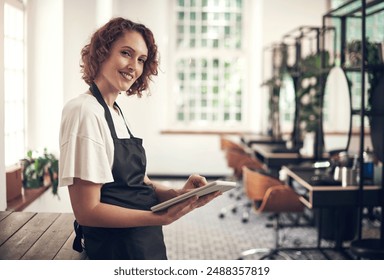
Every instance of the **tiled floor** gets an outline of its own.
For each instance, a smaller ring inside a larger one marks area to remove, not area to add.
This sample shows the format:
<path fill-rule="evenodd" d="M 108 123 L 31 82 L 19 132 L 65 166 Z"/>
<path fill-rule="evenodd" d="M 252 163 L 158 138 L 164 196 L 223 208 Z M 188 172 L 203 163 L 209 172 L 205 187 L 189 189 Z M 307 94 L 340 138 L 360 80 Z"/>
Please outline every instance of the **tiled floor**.
<path fill-rule="evenodd" d="M 202 208 L 196 210 L 187 216 L 164 228 L 164 232 L 168 251 L 168 257 L 171 259 L 190 259 L 231 260 L 239 258 L 242 251 L 254 248 L 273 248 L 275 241 L 274 229 L 264 226 L 271 221 L 266 214 L 261 215 L 255 213 L 251 214 L 250 219 L 248 223 L 243 223 L 241 219 L 241 213 L 234 214 L 230 212 L 223 218 L 219 218 L 219 213 L 221 208 L 234 202 L 225 194 Z M 316 244 L 316 238 L 317 234 L 315 228 L 288 228 L 281 231 L 286 233 L 287 238 L 281 245 L 288 247 L 294 247 L 292 241 L 298 239 L 302 241 L 300 246 L 307 247 L 314 247 Z M 325 258 L 321 253 L 309 251 L 305 252 L 293 251 L 288 254 L 294 259 L 323 259 Z M 263 256 L 259 254 L 247 257 L 247 259 L 257 259 Z M 343 256 L 332 256 L 335 258 L 343 258 Z"/>

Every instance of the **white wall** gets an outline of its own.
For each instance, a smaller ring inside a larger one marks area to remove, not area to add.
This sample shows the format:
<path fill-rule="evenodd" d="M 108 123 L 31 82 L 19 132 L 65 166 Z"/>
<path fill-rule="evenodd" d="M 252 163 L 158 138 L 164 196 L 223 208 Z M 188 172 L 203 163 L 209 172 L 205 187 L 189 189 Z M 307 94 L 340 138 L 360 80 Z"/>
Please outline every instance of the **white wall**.
<path fill-rule="evenodd" d="M 58 132 L 58 124 L 60 120 L 60 113 L 62 106 L 64 68 L 63 70 L 63 52 L 64 48 L 63 39 L 63 0 L 29 0 L 27 8 L 27 55 L 28 59 L 27 104 L 28 111 L 27 116 L 27 122 L 28 138 L 27 147 L 30 149 L 36 149 L 41 150 L 46 147 L 50 151 L 57 152 Z"/>
<path fill-rule="evenodd" d="M 62 99 L 64 103 L 81 93 L 86 91 L 88 87 L 81 78 L 80 67 L 80 52 L 84 45 L 88 43 L 91 34 L 96 30 L 97 26 L 96 14 L 97 10 L 95 4 L 95 0 L 65 0 L 64 3 L 63 15 L 64 27 L 63 39 L 64 43 L 64 71 L 63 94 Z"/>
<path fill-rule="evenodd" d="M 224 157 L 219 147 L 219 137 L 215 135 L 165 135 L 160 133 L 163 129 L 167 129 L 167 101 L 171 97 L 169 87 L 169 45 L 168 20 L 170 12 L 168 0 L 38 0 L 28 0 L 28 108 L 28 147 L 35 149 L 46 147 L 53 152 L 58 152 L 58 137 L 61 109 L 64 103 L 89 88 L 82 81 L 79 67 L 80 51 L 91 34 L 108 15 L 121 16 L 143 23 L 152 29 L 156 38 L 161 56 L 161 71 L 151 87 L 152 96 L 140 98 L 121 96 L 118 100 L 135 135 L 143 138 L 148 158 L 148 173 L 153 174 L 167 174 L 186 175 L 194 172 L 206 175 L 215 175 L 228 174 L 230 171 L 225 164 Z M 248 35 L 247 46 L 252 64 L 248 70 L 251 78 L 247 94 L 247 104 L 250 114 L 248 131 L 258 132 L 265 131 L 266 105 L 267 95 L 260 89 L 261 75 L 261 47 L 279 40 L 282 35 L 301 25 L 320 25 L 322 16 L 326 11 L 326 0 L 250 0 L 247 7 L 253 13 L 247 20 L 247 27 L 245 31 Z M 4 179 L 4 166 L 0 163 L 0 209 L 4 208 L 6 198 L 2 194 L 5 188 Z M 4 158 L 3 148 L 4 144 L 2 116 L 0 118 L 0 158 Z M 5 103 L 1 94 L 0 101 L 0 108 Z"/>
<path fill-rule="evenodd" d="M 271 44 L 281 42 L 282 36 L 292 31 L 300 26 L 315 26 L 319 27 L 322 26 L 322 16 L 327 12 L 328 0 L 264 0 L 263 2 L 262 23 L 263 36 L 262 38 L 263 46 L 270 46 Z M 264 105 L 261 109 L 261 114 L 264 116 L 262 126 L 264 130 L 267 128 L 267 123 L 268 107 Z M 269 61 L 265 61 L 266 64 L 264 68 L 264 78 L 270 78 L 271 70 Z M 263 87 L 263 92 L 262 96 L 264 99 L 262 104 L 267 104 L 268 95 L 266 87 Z"/>
<path fill-rule="evenodd" d="M 6 194 L 5 165 L 5 161 L 4 138 L 4 81 L 4 75 L 0 75 L 0 93 L 1 91 L 0 98 L 0 210 L 6 210 Z M 3 73 L 4 69 L 4 44 L 3 40 L 4 36 L 3 32 L 4 20 L 1 20 L 0 23 L 0 73 Z M 4 1 L 2 0 L 0 2 L 0 19 L 4 19 Z"/>

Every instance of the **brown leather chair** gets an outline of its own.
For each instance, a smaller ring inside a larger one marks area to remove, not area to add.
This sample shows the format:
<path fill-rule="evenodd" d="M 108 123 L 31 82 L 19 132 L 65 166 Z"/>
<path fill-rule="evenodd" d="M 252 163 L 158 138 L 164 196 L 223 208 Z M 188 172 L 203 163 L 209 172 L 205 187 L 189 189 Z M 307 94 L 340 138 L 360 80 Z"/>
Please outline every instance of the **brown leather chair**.
<path fill-rule="evenodd" d="M 221 150 L 225 151 L 225 150 L 229 149 L 231 150 L 235 150 L 241 153 L 246 153 L 245 148 L 240 144 L 224 136 L 221 136 L 220 139 L 220 146 Z"/>
<path fill-rule="evenodd" d="M 233 176 L 230 180 L 236 180 L 241 182 L 242 178 L 242 167 L 247 166 L 250 168 L 267 170 L 266 166 L 261 162 L 257 159 L 244 148 L 239 144 L 235 142 L 224 137 L 221 137 L 221 148 L 224 152 L 227 165 L 229 167 L 233 170 Z M 224 218 L 228 212 L 236 213 L 240 207 L 241 208 L 245 206 L 249 209 L 249 202 L 244 193 L 244 190 L 241 188 L 237 188 L 229 193 L 230 197 L 234 198 L 235 202 L 221 209 L 219 215 L 220 218 Z M 248 222 L 243 216 L 242 221 L 244 222 Z"/>
<path fill-rule="evenodd" d="M 293 226 L 297 225 L 298 219 L 291 224 L 287 225 L 286 224 L 282 225 L 280 221 L 280 215 L 283 213 L 296 213 L 301 214 L 304 210 L 304 205 L 300 202 L 299 197 L 288 185 L 286 185 L 277 179 L 244 166 L 243 168 L 243 184 L 247 197 L 251 200 L 253 208 L 255 209 L 257 213 L 271 213 L 274 220 L 275 240 L 275 244 L 274 248 L 256 248 L 243 251 L 238 259 L 242 259 L 247 256 L 259 253 L 266 253 L 260 259 L 273 258 L 278 255 L 284 258 L 288 258 L 290 257 L 281 250 L 279 242 L 279 231 L 282 227 Z"/>
<path fill-rule="evenodd" d="M 279 180 L 271 176 L 264 174 L 251 167 L 247 166 L 243 166 L 242 169 L 243 179 L 243 183 L 246 195 L 250 200 L 259 204 L 263 199 L 267 190 L 271 187 L 284 184 Z"/>
<path fill-rule="evenodd" d="M 267 170 L 266 166 L 261 162 L 253 156 L 246 153 L 242 153 L 237 151 L 239 150 L 226 149 L 225 151 L 225 155 L 228 167 L 232 168 L 234 171 L 234 175 L 237 179 L 241 179 L 243 175 L 243 171 L 241 167 L 246 166 L 250 168 L 255 169 Z"/>

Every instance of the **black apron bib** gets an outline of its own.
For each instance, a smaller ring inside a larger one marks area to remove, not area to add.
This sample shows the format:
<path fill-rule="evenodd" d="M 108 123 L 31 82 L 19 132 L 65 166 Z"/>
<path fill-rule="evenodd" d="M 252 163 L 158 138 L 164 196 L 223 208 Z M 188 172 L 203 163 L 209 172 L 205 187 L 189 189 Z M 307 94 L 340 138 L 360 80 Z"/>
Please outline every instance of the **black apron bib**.
<path fill-rule="evenodd" d="M 154 188 L 144 183 L 144 178 L 146 170 L 146 158 L 145 151 L 142 145 L 142 140 L 133 136 L 128 127 L 127 128 L 131 138 L 127 139 L 118 139 L 115 129 L 110 111 L 95 83 L 93 83 L 90 89 L 92 93 L 103 107 L 105 112 L 105 116 L 114 142 L 114 158 L 112 171 L 114 182 L 104 184 L 101 189 L 101 202 L 115 205 L 127 208 L 145 210 L 149 211 L 152 206 L 158 203 Z M 90 259 L 167 259 L 162 229 L 162 226 L 135 227 L 133 228 L 106 228 L 81 226 L 84 242 L 85 251 Z M 121 109 L 115 104 L 122 115 Z M 75 228 L 78 227 L 75 223 Z"/>

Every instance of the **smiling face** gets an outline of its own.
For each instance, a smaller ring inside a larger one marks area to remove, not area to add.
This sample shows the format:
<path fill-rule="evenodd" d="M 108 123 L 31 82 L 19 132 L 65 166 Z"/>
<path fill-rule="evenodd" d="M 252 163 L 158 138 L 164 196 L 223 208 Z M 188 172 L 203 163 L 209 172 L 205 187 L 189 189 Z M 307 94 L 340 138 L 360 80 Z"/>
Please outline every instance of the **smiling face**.
<path fill-rule="evenodd" d="M 141 34 L 135 31 L 126 31 L 120 38 L 113 43 L 108 58 L 103 62 L 95 79 L 97 85 L 102 93 L 105 94 L 113 93 L 117 94 L 120 92 L 127 91 L 141 75 L 143 72 L 144 67 L 148 54 L 148 48 Z"/>

